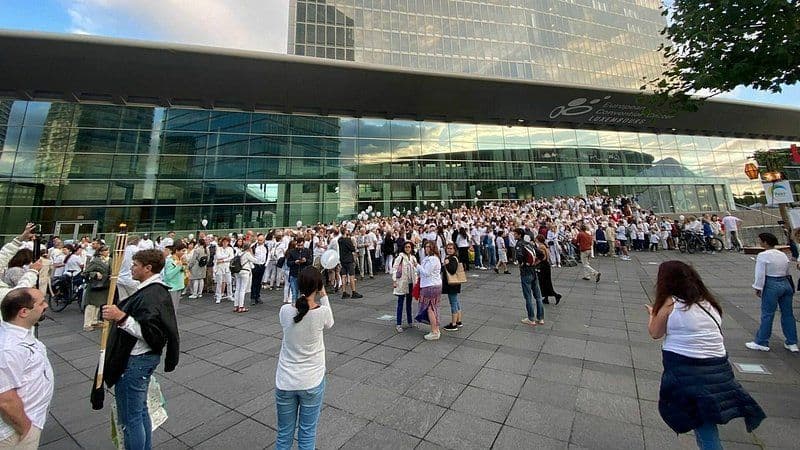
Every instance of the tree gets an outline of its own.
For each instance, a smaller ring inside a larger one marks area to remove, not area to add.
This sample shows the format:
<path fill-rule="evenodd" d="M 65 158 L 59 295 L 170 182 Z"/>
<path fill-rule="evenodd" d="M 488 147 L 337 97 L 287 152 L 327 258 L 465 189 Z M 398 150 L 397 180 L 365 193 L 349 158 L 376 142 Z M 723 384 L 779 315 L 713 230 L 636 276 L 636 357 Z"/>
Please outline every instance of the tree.
<path fill-rule="evenodd" d="M 668 24 L 661 32 L 671 41 L 658 49 L 665 57 L 665 70 L 659 78 L 648 80 L 641 90 L 654 89 L 657 101 L 696 110 L 697 103 L 689 97 L 693 94 L 705 99 L 741 86 L 781 93 L 781 86 L 795 84 L 800 80 L 800 0 L 664 0 L 662 15 L 666 16 Z"/>

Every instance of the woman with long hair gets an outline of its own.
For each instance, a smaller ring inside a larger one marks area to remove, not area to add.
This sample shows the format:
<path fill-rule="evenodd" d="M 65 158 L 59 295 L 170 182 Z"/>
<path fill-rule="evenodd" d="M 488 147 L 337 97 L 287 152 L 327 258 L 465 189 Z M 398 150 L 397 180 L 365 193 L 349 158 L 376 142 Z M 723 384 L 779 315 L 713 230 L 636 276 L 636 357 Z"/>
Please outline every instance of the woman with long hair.
<path fill-rule="evenodd" d="M 244 313 L 250 311 L 245 306 L 245 298 L 252 288 L 252 273 L 256 260 L 251 246 L 243 245 L 239 256 L 241 264 L 241 268 L 235 276 L 236 286 L 234 294 L 235 299 L 233 312 L 238 313 Z M 260 282 L 258 286 L 260 289 Z"/>
<path fill-rule="evenodd" d="M 442 328 L 447 331 L 457 331 L 463 326 L 462 321 L 462 311 L 459 296 L 461 292 L 461 284 L 450 284 L 447 275 L 456 275 L 458 268 L 461 263 L 456 255 L 457 253 L 457 248 L 455 243 L 451 242 L 446 244 L 445 251 L 446 254 L 442 268 L 442 292 L 448 296 L 451 312 L 451 323 Z"/>
<path fill-rule="evenodd" d="M 418 319 L 427 320 L 431 327 L 431 332 L 423 336 L 427 340 L 437 340 L 440 338 L 439 319 L 439 304 L 442 291 L 441 262 L 435 242 L 431 241 L 426 241 L 424 247 L 424 257 L 421 263 L 418 267 L 418 271 L 420 278 L 420 310 L 418 315 Z"/>
<path fill-rule="evenodd" d="M 276 372 L 275 395 L 278 431 L 275 446 L 276 450 L 288 450 L 292 448 L 295 433 L 297 430 L 298 450 L 315 449 L 316 431 L 325 389 L 325 348 L 323 331 L 335 325 L 321 273 L 313 267 L 307 267 L 298 274 L 298 287 L 300 295 L 293 304 L 283 305 L 279 314 L 280 322 L 283 329 L 283 338 Z"/>
<path fill-rule="evenodd" d="M 557 305 L 561 302 L 562 295 L 555 291 L 552 281 L 552 273 L 549 253 L 552 247 L 547 245 L 545 237 L 539 234 L 536 238 L 536 243 L 540 250 L 545 254 L 545 258 L 541 261 L 537 267 L 538 276 L 538 280 L 544 304 L 549 304 L 549 300 L 548 297 L 553 296 L 555 299 L 555 304 Z"/>
<path fill-rule="evenodd" d="M 745 344 L 748 349 L 763 351 L 770 351 L 769 342 L 776 310 L 779 306 L 781 313 L 781 327 L 785 337 L 784 348 L 794 353 L 799 352 L 798 345 L 796 324 L 793 312 L 792 301 L 794 293 L 794 287 L 791 282 L 789 260 L 786 254 L 774 247 L 778 245 L 778 238 L 770 233 L 762 233 L 758 235 L 761 247 L 766 249 L 757 255 L 756 259 L 754 288 L 756 297 L 761 298 L 761 322 L 754 340 Z"/>
<path fill-rule="evenodd" d="M 414 283 L 416 283 L 418 276 L 416 270 L 418 263 L 414 254 L 413 242 L 406 241 L 403 246 L 403 251 L 394 259 L 394 263 L 392 267 L 392 280 L 393 294 L 397 296 L 396 327 L 396 332 L 403 332 L 402 322 L 404 306 L 406 311 L 407 323 L 409 328 L 413 326 L 412 311 L 412 291 Z"/>
<path fill-rule="evenodd" d="M 659 411 L 665 423 L 677 433 L 684 433 L 694 430 L 697 444 L 700 449 L 722 449 L 717 426 L 726 423 L 734 418 L 744 417 L 748 433 L 758 426 L 766 416 L 760 407 L 735 379 L 724 344 L 721 326 L 722 318 L 722 309 L 717 299 L 707 288 L 698 274 L 692 267 L 681 261 L 666 261 L 660 265 L 656 284 L 655 303 L 646 306 L 649 315 L 648 330 L 653 339 L 664 338 L 662 353 L 664 372 L 662 376 L 659 397 Z"/>

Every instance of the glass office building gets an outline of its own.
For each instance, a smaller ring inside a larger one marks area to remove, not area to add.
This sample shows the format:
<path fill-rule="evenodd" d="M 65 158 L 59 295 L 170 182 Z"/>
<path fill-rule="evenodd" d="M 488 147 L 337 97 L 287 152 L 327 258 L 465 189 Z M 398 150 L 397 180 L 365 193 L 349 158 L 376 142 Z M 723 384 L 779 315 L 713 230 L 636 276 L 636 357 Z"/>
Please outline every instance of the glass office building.
<path fill-rule="evenodd" d="M 656 50 L 663 41 L 659 33 L 666 23 L 659 10 L 660 0 L 535 0 L 469 1 L 459 0 L 290 0 L 289 49 L 290 54 L 410 68 L 436 72 L 466 73 L 494 77 L 585 85 L 597 87 L 639 89 L 644 78 L 655 79 L 663 70 L 663 59 Z"/>
<path fill-rule="evenodd" d="M 733 206 L 733 201 L 753 201 L 759 185 L 744 181 L 741 172 L 746 159 L 755 149 L 786 148 L 789 142 L 704 136 L 518 126 L 513 127 L 440 122 L 301 115 L 159 107 L 142 107 L 14 100 L 1 100 L 0 113 L 0 234 L 10 235 L 19 231 L 27 219 L 42 223 L 46 232 L 57 229 L 67 236 L 82 225 L 96 225 L 96 232 L 110 232 L 119 222 L 127 222 L 134 231 L 199 230 L 203 218 L 213 230 L 257 229 L 353 217 L 369 205 L 384 214 L 432 203 L 437 207 L 540 196 L 601 192 L 638 195 L 642 204 L 661 212 L 722 210 Z"/>

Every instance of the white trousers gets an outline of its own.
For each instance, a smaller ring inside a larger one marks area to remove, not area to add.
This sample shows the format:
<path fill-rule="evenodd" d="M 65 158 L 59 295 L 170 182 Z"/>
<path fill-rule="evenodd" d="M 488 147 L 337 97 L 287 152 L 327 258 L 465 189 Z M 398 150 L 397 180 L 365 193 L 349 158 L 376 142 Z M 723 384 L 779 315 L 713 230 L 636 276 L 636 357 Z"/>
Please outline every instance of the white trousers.
<path fill-rule="evenodd" d="M 215 272 L 214 276 L 215 284 L 215 299 L 221 299 L 223 296 L 222 287 L 225 282 L 226 296 L 232 298 L 232 283 L 231 274 L 228 270 L 224 272 Z"/>
<path fill-rule="evenodd" d="M 245 298 L 251 290 L 251 281 L 252 275 L 249 270 L 241 270 L 236 276 L 236 290 L 234 300 L 234 307 L 244 307 Z"/>

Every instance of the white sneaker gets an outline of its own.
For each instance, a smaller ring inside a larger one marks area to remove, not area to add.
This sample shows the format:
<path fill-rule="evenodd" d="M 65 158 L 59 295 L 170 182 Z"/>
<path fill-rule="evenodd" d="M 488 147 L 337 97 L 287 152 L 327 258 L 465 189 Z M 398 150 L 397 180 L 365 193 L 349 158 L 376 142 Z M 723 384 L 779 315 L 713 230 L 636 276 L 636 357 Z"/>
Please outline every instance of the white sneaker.
<path fill-rule="evenodd" d="M 432 333 L 429 333 L 424 336 L 424 339 L 429 340 L 438 340 L 440 337 L 440 333 L 436 333 L 430 332 Z"/>
<path fill-rule="evenodd" d="M 747 342 L 745 345 L 748 349 L 762 351 L 767 352 L 771 349 L 767 346 L 763 346 L 751 341 L 752 342 Z M 797 348 L 797 346 L 794 347 Z"/>
<path fill-rule="evenodd" d="M 396 325 L 396 331 L 399 333 L 404 332 L 404 327 L 403 329 L 402 325 Z"/>
<path fill-rule="evenodd" d="M 521 321 L 521 323 L 529 325 L 536 325 L 536 321 L 529 320 L 528 318 L 523 318 Z"/>
<path fill-rule="evenodd" d="M 218 297 L 215 301 L 216 305 L 217 304 L 221 303 L 221 299 L 219 298 Z"/>
<path fill-rule="evenodd" d="M 797 344 L 789 344 L 791 345 L 784 344 L 784 348 L 794 353 L 800 352 L 800 349 Z"/>

